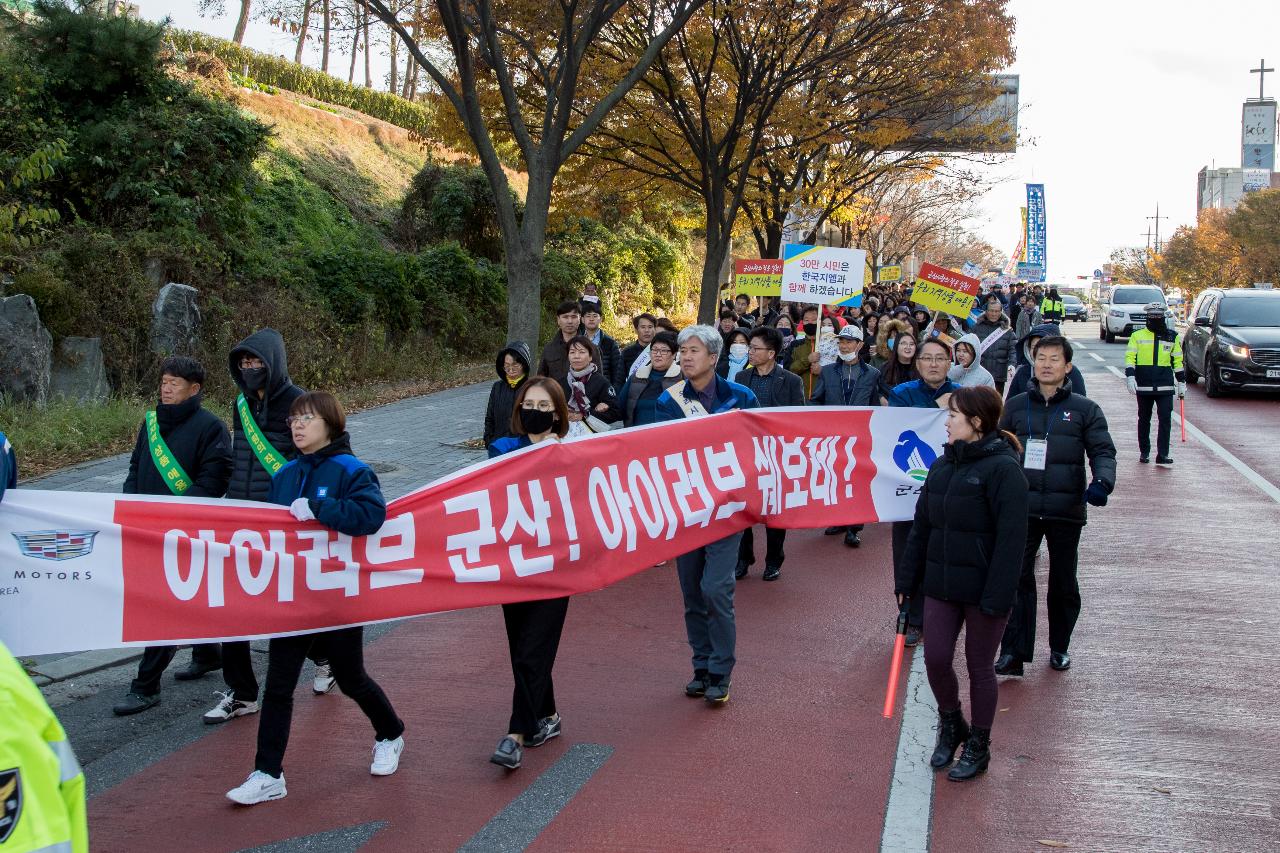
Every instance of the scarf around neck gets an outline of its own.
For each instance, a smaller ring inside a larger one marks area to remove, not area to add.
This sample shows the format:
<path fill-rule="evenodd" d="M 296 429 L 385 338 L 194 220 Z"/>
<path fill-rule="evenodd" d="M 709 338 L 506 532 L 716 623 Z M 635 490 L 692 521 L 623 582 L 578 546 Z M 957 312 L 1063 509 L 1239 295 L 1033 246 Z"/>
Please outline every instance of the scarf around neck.
<path fill-rule="evenodd" d="M 586 381 L 596 372 L 597 367 L 593 360 L 587 367 L 580 371 L 576 371 L 571 368 L 568 373 L 568 382 L 571 392 L 568 404 L 570 410 L 584 415 L 589 414 L 591 409 L 590 402 L 585 386 Z"/>

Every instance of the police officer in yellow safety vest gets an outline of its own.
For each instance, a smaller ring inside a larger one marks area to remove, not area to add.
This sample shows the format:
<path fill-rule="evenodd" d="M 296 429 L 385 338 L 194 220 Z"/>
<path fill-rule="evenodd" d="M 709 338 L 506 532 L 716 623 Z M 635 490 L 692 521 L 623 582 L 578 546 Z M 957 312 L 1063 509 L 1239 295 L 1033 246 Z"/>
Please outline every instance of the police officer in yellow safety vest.
<path fill-rule="evenodd" d="M 1170 454 L 1170 438 L 1173 397 L 1183 398 L 1185 394 L 1185 374 L 1183 368 L 1183 337 L 1167 325 L 1165 305 L 1154 303 L 1146 306 L 1146 328 L 1134 331 L 1129 340 L 1126 355 L 1126 381 L 1130 392 L 1138 397 L 1138 434 L 1141 463 L 1150 463 L 1150 431 L 1152 408 L 1156 409 L 1159 418 L 1156 465 L 1167 466 L 1174 464 Z"/>
<path fill-rule="evenodd" d="M 85 798 L 85 778 L 61 725 L 30 678 L 4 645 L 0 642 L 0 850 L 4 853 L 34 851 L 54 853 L 81 853 L 88 850 Z"/>
<path fill-rule="evenodd" d="M 1064 304 L 1056 288 L 1050 288 L 1048 293 L 1041 302 L 1039 310 L 1043 318 L 1043 322 L 1061 324 L 1065 318 L 1065 311 Z"/>

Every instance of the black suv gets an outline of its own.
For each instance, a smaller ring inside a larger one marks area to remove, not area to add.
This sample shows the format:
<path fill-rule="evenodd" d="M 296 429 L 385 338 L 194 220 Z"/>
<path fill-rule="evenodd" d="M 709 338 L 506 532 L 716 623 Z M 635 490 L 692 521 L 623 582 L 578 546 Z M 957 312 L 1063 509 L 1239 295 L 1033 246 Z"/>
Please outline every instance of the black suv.
<path fill-rule="evenodd" d="M 1184 365 L 1189 382 L 1193 383 L 1203 375 L 1208 397 L 1218 397 L 1234 389 L 1280 389 L 1280 290 L 1256 288 L 1213 288 L 1201 292 L 1194 304 L 1184 338 Z"/>

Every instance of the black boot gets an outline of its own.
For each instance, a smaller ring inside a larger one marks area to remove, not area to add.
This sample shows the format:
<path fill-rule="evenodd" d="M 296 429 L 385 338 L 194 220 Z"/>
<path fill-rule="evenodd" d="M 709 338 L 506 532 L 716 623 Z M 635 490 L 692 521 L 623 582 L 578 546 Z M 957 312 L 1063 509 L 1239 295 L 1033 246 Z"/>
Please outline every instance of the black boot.
<path fill-rule="evenodd" d="M 987 771 L 990 759 L 990 728 L 973 727 L 960 758 L 954 767 L 948 772 L 948 779 L 955 781 L 967 781 Z"/>
<path fill-rule="evenodd" d="M 944 768 L 952 762 L 956 749 L 967 741 L 970 735 L 970 728 L 965 720 L 961 709 L 947 712 L 941 712 L 939 720 L 937 744 L 930 761 L 931 766 L 936 770 Z"/>

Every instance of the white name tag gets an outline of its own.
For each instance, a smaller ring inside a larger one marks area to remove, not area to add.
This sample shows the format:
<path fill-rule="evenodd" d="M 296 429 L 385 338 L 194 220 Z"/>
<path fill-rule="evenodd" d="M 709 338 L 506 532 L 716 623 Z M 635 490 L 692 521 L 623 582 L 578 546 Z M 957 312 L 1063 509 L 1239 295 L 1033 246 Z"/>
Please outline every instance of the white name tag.
<path fill-rule="evenodd" d="M 1047 439 L 1028 439 L 1025 450 L 1024 468 L 1035 470 L 1045 471 L 1047 458 Z"/>

